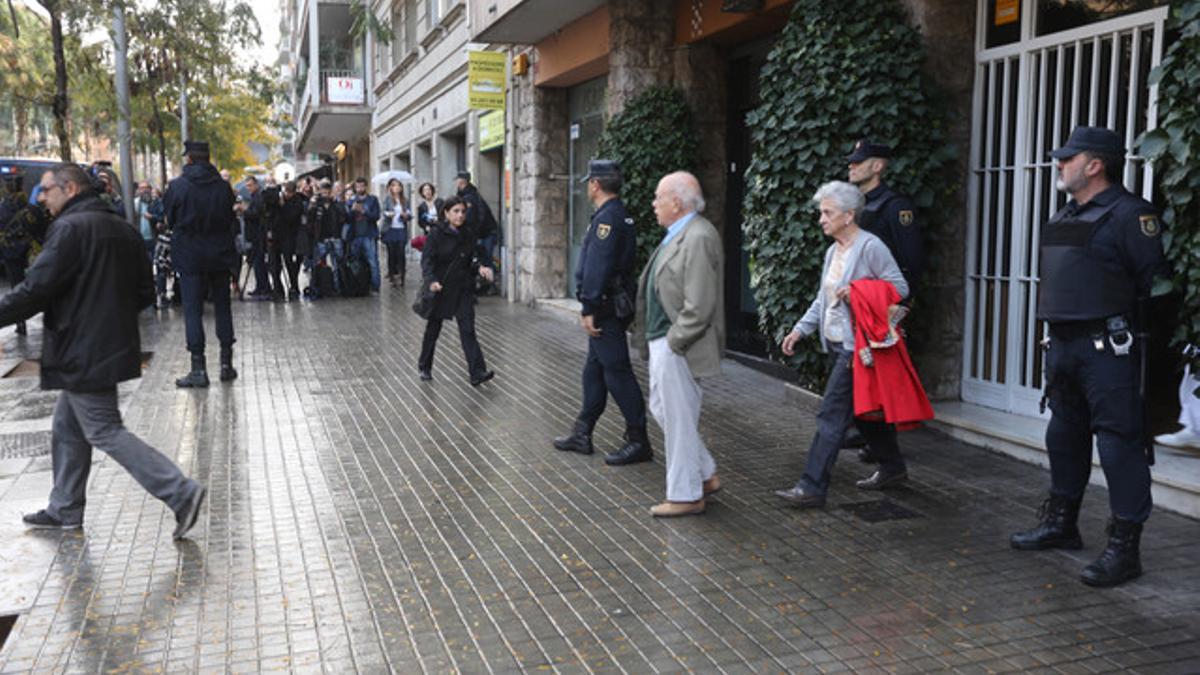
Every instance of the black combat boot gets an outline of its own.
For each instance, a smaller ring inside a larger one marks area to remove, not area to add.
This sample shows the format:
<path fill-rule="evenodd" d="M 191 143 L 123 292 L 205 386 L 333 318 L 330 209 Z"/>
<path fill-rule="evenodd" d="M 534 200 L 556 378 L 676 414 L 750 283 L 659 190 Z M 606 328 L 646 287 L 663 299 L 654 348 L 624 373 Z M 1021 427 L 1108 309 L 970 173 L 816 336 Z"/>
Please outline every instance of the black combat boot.
<path fill-rule="evenodd" d="M 570 434 L 566 436 L 558 437 L 553 440 L 553 445 L 557 450 L 575 452 L 580 454 L 589 455 L 594 452 L 592 441 L 592 425 L 582 420 L 577 420 Z"/>
<path fill-rule="evenodd" d="M 1095 587 L 1112 587 L 1142 575 L 1140 560 L 1140 537 L 1144 525 L 1113 517 L 1107 527 L 1108 541 L 1106 547 L 1098 559 L 1084 569 L 1080 578 L 1083 583 Z"/>
<path fill-rule="evenodd" d="M 626 442 L 623 447 L 605 457 L 606 464 L 616 466 L 652 461 L 653 453 L 645 426 L 641 427 L 628 427 L 624 437 Z"/>
<path fill-rule="evenodd" d="M 1071 549 L 1081 549 L 1083 544 L 1077 525 L 1081 499 L 1071 499 L 1052 494 L 1042 505 L 1038 513 L 1040 523 L 1037 527 L 1010 535 L 1010 543 L 1013 548 L 1021 550 L 1038 550 L 1054 548 Z"/>
<path fill-rule="evenodd" d="M 201 354 L 192 354 L 191 359 L 191 371 L 185 376 L 176 380 L 177 387 L 184 388 L 203 388 L 209 386 L 209 379 L 207 375 L 205 355 Z"/>
<path fill-rule="evenodd" d="M 220 353 L 220 372 L 219 377 L 221 382 L 228 382 L 238 378 L 238 373 L 232 364 L 232 347 L 222 347 Z"/>

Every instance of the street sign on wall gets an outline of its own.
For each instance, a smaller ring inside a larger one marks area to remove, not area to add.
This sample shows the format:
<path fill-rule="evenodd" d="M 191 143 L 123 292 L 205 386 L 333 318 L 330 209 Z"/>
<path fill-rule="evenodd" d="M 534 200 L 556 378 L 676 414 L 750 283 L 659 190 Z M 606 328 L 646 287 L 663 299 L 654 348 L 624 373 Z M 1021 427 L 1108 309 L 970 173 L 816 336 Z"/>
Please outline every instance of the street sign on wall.
<path fill-rule="evenodd" d="M 469 51 L 468 56 L 468 104 L 471 109 L 503 110 L 505 106 L 505 73 L 507 57 L 503 52 L 481 51 Z"/>
<path fill-rule="evenodd" d="M 326 88 L 327 102 L 335 104 L 363 104 L 365 100 L 363 82 L 362 78 L 344 77 L 326 77 Z"/>
<path fill-rule="evenodd" d="M 482 152 L 503 146 L 505 138 L 505 116 L 503 111 L 494 110 L 482 114 L 478 117 L 479 131 L 479 150 Z"/>

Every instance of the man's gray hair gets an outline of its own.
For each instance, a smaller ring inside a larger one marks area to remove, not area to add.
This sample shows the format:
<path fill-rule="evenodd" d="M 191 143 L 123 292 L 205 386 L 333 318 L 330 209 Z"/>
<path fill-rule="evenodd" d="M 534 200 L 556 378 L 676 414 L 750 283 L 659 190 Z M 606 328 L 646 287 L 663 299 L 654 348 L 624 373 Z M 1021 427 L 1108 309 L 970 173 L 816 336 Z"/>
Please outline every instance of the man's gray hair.
<path fill-rule="evenodd" d="M 705 210 L 706 204 L 697 177 L 687 172 L 680 171 L 670 175 L 671 179 L 665 186 L 674 196 L 680 200 L 683 211 L 701 213 Z"/>
<path fill-rule="evenodd" d="M 826 199 L 832 200 L 838 210 L 844 212 L 853 211 L 856 215 L 860 214 L 865 203 L 865 198 L 860 190 L 852 184 L 844 181 L 831 181 L 820 186 L 812 198 L 814 202 L 819 203 Z"/>

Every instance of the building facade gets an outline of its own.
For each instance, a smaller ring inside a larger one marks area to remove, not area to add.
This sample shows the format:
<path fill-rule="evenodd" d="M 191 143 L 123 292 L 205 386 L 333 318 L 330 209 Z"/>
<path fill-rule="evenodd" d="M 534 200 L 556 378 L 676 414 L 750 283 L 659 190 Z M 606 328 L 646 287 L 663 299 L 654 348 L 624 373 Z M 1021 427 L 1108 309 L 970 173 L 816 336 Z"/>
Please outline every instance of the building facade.
<path fill-rule="evenodd" d="M 371 31 L 362 31 L 360 37 L 353 36 L 350 31 L 353 19 L 349 0 L 284 0 L 282 4 L 285 39 L 289 40 L 287 70 L 292 76 L 292 116 L 295 132 L 292 142 L 297 165 L 340 180 L 350 180 L 370 171 L 370 119 L 374 105 L 373 72 L 368 66 L 373 39 Z"/>

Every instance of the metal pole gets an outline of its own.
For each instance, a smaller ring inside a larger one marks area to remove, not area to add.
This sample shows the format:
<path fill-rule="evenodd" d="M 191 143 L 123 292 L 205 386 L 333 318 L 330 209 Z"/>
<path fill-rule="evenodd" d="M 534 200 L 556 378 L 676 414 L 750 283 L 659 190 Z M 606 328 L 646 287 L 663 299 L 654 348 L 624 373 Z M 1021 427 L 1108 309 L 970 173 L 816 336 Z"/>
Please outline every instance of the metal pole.
<path fill-rule="evenodd" d="M 188 113 L 188 107 L 186 83 L 186 75 L 181 71 L 179 76 L 180 92 L 180 101 L 181 139 L 184 141 L 190 140 Z"/>
<path fill-rule="evenodd" d="M 127 42 L 123 4 L 115 1 L 113 13 L 113 28 L 115 59 L 115 83 L 118 113 L 118 132 L 122 196 L 126 217 L 129 222 L 134 223 L 132 137 L 131 130 L 129 88 L 127 68 Z"/>

